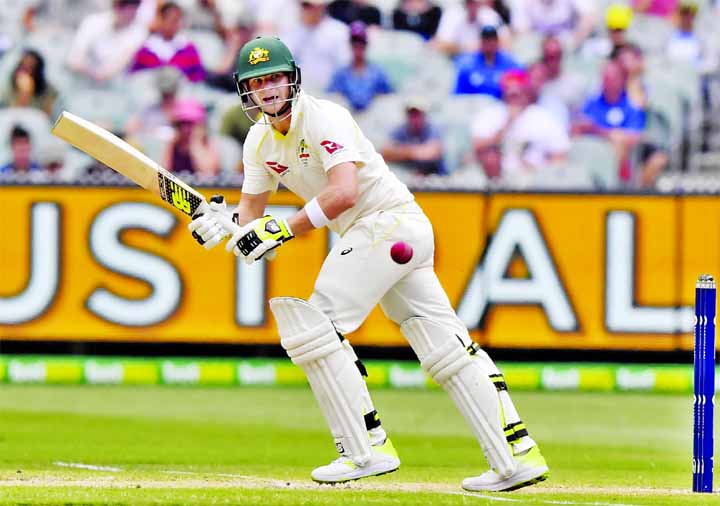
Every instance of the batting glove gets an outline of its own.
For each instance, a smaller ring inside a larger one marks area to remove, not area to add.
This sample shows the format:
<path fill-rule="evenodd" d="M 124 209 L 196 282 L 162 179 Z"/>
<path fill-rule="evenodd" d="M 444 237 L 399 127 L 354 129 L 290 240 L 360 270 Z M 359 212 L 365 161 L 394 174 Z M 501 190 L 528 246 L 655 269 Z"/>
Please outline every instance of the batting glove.
<path fill-rule="evenodd" d="M 206 249 L 210 250 L 218 244 L 225 238 L 232 235 L 237 232 L 240 228 L 232 219 L 232 215 L 227 208 L 224 196 L 217 195 L 212 197 L 209 204 L 203 203 L 198 209 L 188 227 L 196 241 Z"/>
<path fill-rule="evenodd" d="M 234 233 L 232 237 L 226 244 L 226 250 L 231 251 L 237 256 L 243 255 L 247 264 L 252 263 L 267 254 L 270 260 L 274 255 L 273 250 L 294 237 L 289 225 L 286 220 L 277 220 L 268 214 L 247 224 Z"/>

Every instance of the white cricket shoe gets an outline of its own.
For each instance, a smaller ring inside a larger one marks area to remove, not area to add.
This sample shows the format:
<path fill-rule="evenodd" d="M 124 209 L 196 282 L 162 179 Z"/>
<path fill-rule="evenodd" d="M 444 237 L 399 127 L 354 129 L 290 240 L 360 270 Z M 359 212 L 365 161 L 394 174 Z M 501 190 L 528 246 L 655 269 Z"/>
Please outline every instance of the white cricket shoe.
<path fill-rule="evenodd" d="M 462 488 L 469 491 L 511 491 L 543 481 L 547 479 L 549 469 L 538 447 L 534 446 L 524 455 L 515 457 L 517 464 L 517 469 L 509 478 L 503 478 L 494 471 L 490 470 L 477 477 L 472 477 L 464 479 L 462 483 Z"/>
<path fill-rule="evenodd" d="M 316 468 L 311 474 L 313 480 L 322 483 L 338 483 L 355 480 L 371 476 L 376 476 L 396 471 L 400 465 L 400 461 L 390 439 L 386 438 L 385 442 L 381 445 L 371 447 L 372 455 L 368 463 L 362 467 L 358 466 L 347 456 L 342 456 L 327 465 Z"/>

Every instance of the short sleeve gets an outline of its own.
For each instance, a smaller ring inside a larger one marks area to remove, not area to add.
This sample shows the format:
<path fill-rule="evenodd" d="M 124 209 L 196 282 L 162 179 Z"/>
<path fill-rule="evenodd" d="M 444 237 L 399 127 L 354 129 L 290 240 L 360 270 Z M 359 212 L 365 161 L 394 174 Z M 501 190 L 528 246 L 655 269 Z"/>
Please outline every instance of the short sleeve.
<path fill-rule="evenodd" d="M 317 116 L 312 124 L 312 146 L 320 156 L 323 168 L 326 172 L 333 167 L 342 163 L 351 162 L 365 163 L 365 161 L 360 152 L 362 136 L 359 128 L 348 111 L 338 106 L 319 111 L 325 116 Z"/>
<path fill-rule="evenodd" d="M 242 192 L 248 194 L 261 194 L 269 191 L 274 193 L 278 189 L 279 180 L 273 177 L 259 162 L 249 155 L 250 149 L 244 149 L 243 157 L 244 177 L 242 188 Z"/>
<path fill-rule="evenodd" d="M 625 124 L 625 129 L 633 131 L 640 132 L 645 129 L 646 121 L 646 116 L 645 112 L 646 111 L 631 107 L 626 110 L 627 120 Z"/>
<path fill-rule="evenodd" d="M 472 137 L 476 139 L 486 139 L 491 137 L 497 133 L 505 124 L 507 120 L 507 112 L 504 106 L 498 105 L 483 111 L 475 118 L 472 124 Z"/>
<path fill-rule="evenodd" d="M 450 7 L 442 13 L 437 31 L 435 35 L 439 39 L 444 41 L 453 42 L 457 40 L 462 18 L 458 16 L 459 13 L 457 7 Z"/>
<path fill-rule="evenodd" d="M 85 63 L 90 46 L 94 37 L 95 31 L 93 27 L 96 17 L 90 16 L 82 21 L 69 48 L 66 59 L 71 65 L 80 65 Z"/>
<path fill-rule="evenodd" d="M 383 70 L 379 66 L 376 70 L 376 92 L 386 94 L 395 92 L 387 76 Z"/>
<path fill-rule="evenodd" d="M 577 10 L 580 15 L 594 15 L 597 11 L 596 4 L 591 0 L 574 0 L 573 3 L 574 6 Z"/>
<path fill-rule="evenodd" d="M 560 122 L 550 113 L 546 111 L 542 111 L 543 113 L 539 115 L 541 136 L 547 151 L 553 154 L 562 154 L 567 152 L 570 148 L 570 140 L 566 131 Z"/>

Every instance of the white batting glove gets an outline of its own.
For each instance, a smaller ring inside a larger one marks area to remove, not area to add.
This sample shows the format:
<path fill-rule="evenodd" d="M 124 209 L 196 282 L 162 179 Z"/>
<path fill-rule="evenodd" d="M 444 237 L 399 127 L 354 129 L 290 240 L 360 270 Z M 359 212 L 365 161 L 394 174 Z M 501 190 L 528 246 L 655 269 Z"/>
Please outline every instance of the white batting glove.
<path fill-rule="evenodd" d="M 240 227 L 232 221 L 232 213 L 228 210 L 223 196 L 217 195 L 213 196 L 209 204 L 203 203 L 199 208 L 188 227 L 196 241 L 207 250 L 211 249 L 221 242 L 225 238 L 234 235 Z"/>

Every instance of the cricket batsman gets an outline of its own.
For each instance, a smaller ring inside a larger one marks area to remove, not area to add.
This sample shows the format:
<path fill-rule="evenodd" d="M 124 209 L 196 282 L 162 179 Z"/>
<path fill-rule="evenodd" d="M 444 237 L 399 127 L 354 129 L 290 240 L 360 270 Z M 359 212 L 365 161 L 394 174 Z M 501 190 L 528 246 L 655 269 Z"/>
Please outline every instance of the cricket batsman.
<path fill-rule="evenodd" d="M 471 428 L 491 468 L 483 474 L 463 480 L 462 487 L 472 491 L 501 491 L 517 489 L 547 479 L 548 468 L 535 441 L 530 437 L 509 396 L 505 380 L 489 356 L 474 343 L 452 307 L 433 269 L 434 241 L 432 225 L 406 186 L 395 177 L 346 109 L 331 102 L 312 97 L 301 90 L 301 73 L 289 49 L 278 38 L 260 37 L 246 43 L 239 55 L 235 79 L 244 110 L 256 122 L 245 139 L 243 159 L 245 175 L 240 202 L 231 216 L 237 226 L 230 231 L 222 227 L 231 213 L 218 197 L 195 216 L 189 227 L 196 240 L 208 250 L 230 236 L 225 248 L 249 263 L 277 254 L 275 248 L 315 228 L 327 227 L 341 236 L 323 264 L 309 300 L 280 296 L 269 301 L 283 346 L 292 361 L 304 371 L 331 433 L 340 457 L 311 472 L 316 482 L 337 483 L 397 471 L 401 461 L 384 429 L 364 381 L 365 369 L 347 340 L 378 302 L 387 317 L 396 322 L 426 371 L 447 392 Z M 268 200 L 280 183 L 306 201 L 304 207 L 285 221 L 264 214 Z M 407 263 L 397 263 L 390 257 L 391 246 L 400 241 L 410 244 L 414 253 Z"/>

